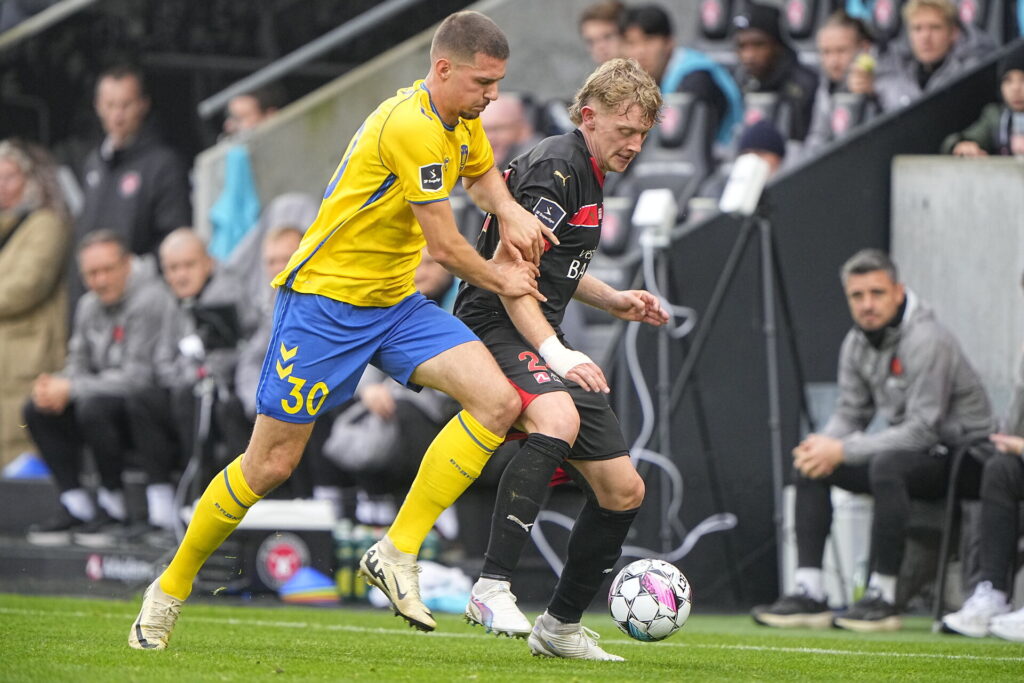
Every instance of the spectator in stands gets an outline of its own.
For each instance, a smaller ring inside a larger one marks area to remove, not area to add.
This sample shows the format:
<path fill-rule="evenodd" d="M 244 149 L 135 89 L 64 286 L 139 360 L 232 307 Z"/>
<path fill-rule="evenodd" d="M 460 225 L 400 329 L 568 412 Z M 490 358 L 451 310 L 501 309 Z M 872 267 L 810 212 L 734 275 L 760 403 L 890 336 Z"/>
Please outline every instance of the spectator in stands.
<path fill-rule="evenodd" d="M 37 146 L 14 140 L 0 141 L 0 386 L 4 387 L 0 401 L 0 468 L 24 452 L 35 451 L 23 424 L 21 410 L 36 375 L 59 371 L 65 354 L 67 331 L 66 263 L 71 237 L 69 217 L 57 185 L 56 168 L 48 153 Z"/>
<path fill-rule="evenodd" d="M 276 114 L 281 107 L 286 103 L 286 94 L 283 88 L 277 84 L 269 84 L 252 91 L 240 94 L 229 99 L 227 106 L 227 113 L 223 125 L 224 134 L 230 136 L 240 134 L 253 129 Z"/>
<path fill-rule="evenodd" d="M 622 20 L 625 12 L 624 4 L 615 0 L 605 0 L 589 6 L 581 13 L 578 25 L 580 35 L 590 56 L 595 64 L 601 64 L 610 59 L 623 56 Z"/>
<path fill-rule="evenodd" d="M 833 119 L 835 111 L 834 95 L 841 92 L 857 92 L 856 86 L 851 87 L 849 77 L 855 61 L 860 60 L 862 65 L 861 72 L 866 71 L 869 63 L 874 61 L 871 39 L 863 22 L 851 16 L 841 9 L 831 15 L 816 33 L 816 40 L 821 71 L 821 75 L 815 95 L 813 113 L 809 132 L 805 142 L 805 150 L 812 151 L 831 141 L 849 129 L 849 122 L 844 126 L 835 126 Z M 877 109 L 877 104 L 872 102 L 867 105 L 873 110 Z"/>
<path fill-rule="evenodd" d="M 867 86 L 877 97 L 883 111 L 891 111 L 908 105 L 923 95 L 951 82 L 967 68 L 996 48 L 994 39 L 972 25 L 960 25 L 955 4 L 950 0 L 909 0 L 902 9 L 907 39 L 907 45 L 900 42 L 891 45 L 879 63 L 875 75 L 864 75 Z"/>
<path fill-rule="evenodd" d="M 1024 643 L 1024 609 L 1013 612 L 1008 598 L 1016 568 L 1017 551 L 1020 534 L 1020 506 L 1024 499 L 1024 354 L 1018 367 L 1017 379 L 1004 430 L 990 436 L 999 453 L 985 462 L 981 480 L 980 575 L 973 592 L 960 610 L 943 617 L 943 630 L 973 637 L 993 636 Z"/>
<path fill-rule="evenodd" d="M 79 269 L 89 291 L 77 303 L 66 362 L 60 374 L 41 373 L 33 383 L 31 395 L 24 408 L 25 421 L 41 455 L 52 472 L 60 493 L 60 515 L 52 522 L 30 529 L 29 540 L 43 544 L 66 543 L 73 531 L 78 542 L 88 543 L 111 519 L 124 521 L 126 516 L 121 479 L 132 444 L 130 419 L 127 407 L 129 396 L 153 382 L 152 360 L 160 333 L 160 321 L 170 302 L 165 290 L 144 269 L 134 268 L 132 258 L 121 236 L 107 229 L 89 233 L 78 247 Z M 101 480 L 98 495 L 99 511 L 79 478 L 84 447 L 89 447 Z M 159 434 L 143 435 L 139 443 L 148 446 L 158 443 Z"/>
<path fill-rule="evenodd" d="M 964 131 L 952 134 L 943 141 L 941 149 L 943 153 L 967 157 L 987 156 L 991 154 L 1024 156 L 1024 47 L 1019 47 L 999 61 L 998 71 L 1003 104 L 989 104 L 982 110 L 981 117 Z"/>
<path fill-rule="evenodd" d="M 457 405 L 441 392 L 426 388 L 418 392 L 411 392 L 374 367 L 368 367 L 350 405 L 334 420 L 330 436 L 324 446 L 324 455 L 339 468 L 353 477 L 363 500 L 373 502 L 356 510 L 359 521 L 372 524 L 390 524 L 395 514 L 395 496 L 404 495 L 413 480 L 424 452 L 443 425 L 457 410 Z M 450 311 L 458 288 L 456 279 L 424 249 L 415 276 L 416 287 L 429 299 Z M 366 514 L 375 514 L 377 518 L 367 518 Z"/>
<path fill-rule="evenodd" d="M 205 446 L 213 456 L 211 445 L 219 439 L 224 441 L 229 452 L 244 449 L 249 424 L 242 419 L 232 420 L 220 397 L 231 395 L 240 338 L 254 330 L 259 308 L 246 294 L 237 279 L 217 269 L 202 239 L 188 227 L 173 230 L 159 247 L 160 263 L 164 278 L 175 300 L 175 305 L 168 307 L 160 323 L 160 338 L 153 356 L 155 384 L 138 392 L 132 406 L 133 420 L 147 433 L 161 433 L 163 438 L 148 447 L 144 470 L 148 476 L 147 496 L 151 525 L 168 529 L 173 521 L 172 494 L 172 474 L 194 450 L 197 387 L 207 376 L 213 381 L 208 390 L 216 392 L 210 440 Z"/>
<path fill-rule="evenodd" d="M 135 67 L 122 65 L 105 70 L 97 81 L 94 106 L 105 134 L 103 141 L 87 158 L 84 167 L 84 205 L 75 227 L 77 240 L 95 230 L 103 228 L 112 230 L 122 237 L 131 252 L 138 255 L 154 254 L 162 239 L 174 228 L 192 223 L 187 170 L 174 152 L 159 141 L 155 131 L 147 119 L 150 103 L 142 73 Z"/>
<path fill-rule="evenodd" d="M 529 149 L 538 142 L 539 138 L 530 119 L 527 107 L 522 97 L 514 93 L 502 93 L 501 97 L 490 104 L 480 115 L 480 119 L 492 148 L 496 167 L 503 170 L 512 159 L 520 153 Z"/>
<path fill-rule="evenodd" d="M 625 56 L 635 59 L 646 72 L 658 83 L 663 94 L 681 92 L 690 94 L 698 101 L 705 104 L 709 111 L 709 128 L 718 144 L 729 144 L 736 126 L 741 121 L 743 106 L 741 93 L 736 83 L 726 69 L 698 51 L 675 45 L 671 20 L 667 12 L 660 5 L 648 4 L 627 9 L 622 25 L 625 42 Z"/>
<path fill-rule="evenodd" d="M 826 627 L 830 624 L 853 631 L 897 630 L 902 624 L 896 604 L 896 583 L 902 559 L 911 498 L 938 499 L 946 493 L 950 450 L 968 446 L 972 455 L 964 459 L 963 481 L 976 483 L 982 460 L 993 452 L 988 437 L 995 424 L 985 389 L 952 334 L 935 319 L 934 313 L 898 280 L 895 265 L 884 252 L 872 249 L 860 251 L 845 263 L 840 274 L 854 323 L 842 345 L 838 372 L 839 398 L 836 411 L 821 433 L 809 434 L 793 451 L 796 479 L 797 593 L 780 598 L 775 604 L 753 609 L 754 620 L 764 625 Z M 832 522 L 831 485 L 875 496 L 872 529 L 872 571 L 864 597 L 835 619 L 828 608 L 821 569 L 824 546 Z M 864 432 L 876 413 L 886 418 L 888 426 L 879 432 Z"/>
<path fill-rule="evenodd" d="M 789 111 L 789 131 L 783 131 L 789 139 L 803 141 L 809 130 L 818 78 L 814 72 L 799 62 L 796 52 L 786 39 L 782 28 L 780 11 L 775 7 L 751 2 L 744 11 L 733 18 L 735 48 L 739 64 L 735 72 L 735 77 L 743 93 L 776 93 Z"/>

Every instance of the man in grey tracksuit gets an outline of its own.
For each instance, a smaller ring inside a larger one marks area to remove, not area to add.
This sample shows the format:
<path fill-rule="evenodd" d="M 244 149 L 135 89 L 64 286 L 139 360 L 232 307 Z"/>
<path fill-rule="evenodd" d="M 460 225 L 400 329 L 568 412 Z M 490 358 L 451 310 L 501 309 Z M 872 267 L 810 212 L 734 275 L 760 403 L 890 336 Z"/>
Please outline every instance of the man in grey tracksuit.
<path fill-rule="evenodd" d="M 152 359 L 158 338 L 162 314 L 171 304 L 169 295 L 145 269 L 137 268 L 123 239 L 109 229 L 90 233 L 79 246 L 78 259 L 82 276 L 89 291 L 78 301 L 65 367 L 59 374 L 41 374 L 33 384 L 32 393 L 24 408 L 25 421 L 43 459 L 52 471 L 60 493 L 61 510 L 57 519 L 30 529 L 29 540 L 41 544 L 61 544 L 73 539 L 86 544 L 105 522 L 125 517 L 121 477 L 127 464 L 138 468 L 139 462 L 126 463 L 127 455 L 145 457 L 141 450 L 130 451 L 133 441 L 132 426 L 127 404 L 130 394 L 153 382 Z M 98 510 L 80 480 L 82 448 L 89 447 L 101 479 Z M 141 443 L 150 443 L 153 435 L 140 435 Z"/>
<path fill-rule="evenodd" d="M 895 603 L 896 581 L 902 559 L 911 498 L 937 499 L 946 492 L 950 451 L 970 445 L 972 454 L 983 458 L 993 452 L 987 438 L 996 425 L 989 401 L 979 378 L 950 331 L 940 324 L 930 309 L 898 281 L 894 263 L 881 250 L 863 250 L 852 257 L 842 268 L 843 285 L 855 324 L 842 343 L 839 366 L 839 399 L 835 413 L 820 433 L 810 434 L 793 451 L 796 480 L 797 594 L 783 597 L 771 606 L 755 608 L 754 619 L 770 626 L 835 626 L 860 631 L 895 630 L 902 625 Z M 825 598 L 821 566 L 824 546 L 832 521 L 830 486 L 874 495 L 874 517 L 872 525 L 872 570 L 866 595 L 844 614 L 833 619 Z M 981 465 L 973 458 L 965 459 L 965 480 L 977 483 Z M 888 425 L 876 433 L 864 433 L 877 413 Z"/>

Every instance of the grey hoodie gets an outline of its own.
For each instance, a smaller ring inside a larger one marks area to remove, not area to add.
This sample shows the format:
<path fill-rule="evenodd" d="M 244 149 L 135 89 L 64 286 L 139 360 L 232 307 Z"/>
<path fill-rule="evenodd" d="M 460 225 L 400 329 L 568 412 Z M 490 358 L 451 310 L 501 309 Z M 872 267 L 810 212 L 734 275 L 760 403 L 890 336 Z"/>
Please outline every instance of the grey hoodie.
<path fill-rule="evenodd" d="M 139 268 L 133 267 L 124 298 L 111 306 L 104 306 L 92 291 L 85 293 L 77 304 L 65 367 L 61 374 L 71 381 L 71 398 L 76 399 L 97 395 L 125 397 L 133 391 L 154 383 L 153 360 L 163 315 L 174 303 L 160 282 Z"/>
<path fill-rule="evenodd" d="M 838 376 L 839 398 L 836 411 L 823 430 L 823 434 L 843 440 L 845 461 L 849 464 L 865 464 L 875 453 L 901 451 L 924 452 L 939 444 L 954 448 L 987 437 L 996 426 L 989 400 L 978 376 L 949 330 L 937 322 L 933 312 L 908 289 L 904 320 L 896 327 L 887 329 L 879 349 L 874 348 L 860 329 L 855 327 L 848 332 L 841 347 Z M 877 412 L 889 425 L 879 433 L 863 433 Z"/>

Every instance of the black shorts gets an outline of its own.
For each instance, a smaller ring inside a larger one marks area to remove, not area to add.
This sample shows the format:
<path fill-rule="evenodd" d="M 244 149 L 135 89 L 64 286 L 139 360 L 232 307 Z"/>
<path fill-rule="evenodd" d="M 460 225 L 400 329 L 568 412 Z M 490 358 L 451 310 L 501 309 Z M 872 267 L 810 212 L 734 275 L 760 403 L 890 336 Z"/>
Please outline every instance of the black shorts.
<path fill-rule="evenodd" d="M 512 326 L 492 325 L 486 330 L 475 330 L 497 361 L 502 371 L 514 386 L 521 397 L 523 410 L 539 395 L 552 392 L 565 391 L 569 393 L 580 416 L 579 434 L 570 454 L 570 459 L 589 460 L 604 460 L 628 455 L 628 448 L 622 435 L 621 427 L 604 393 L 587 391 L 571 380 L 564 380 L 549 369 L 537 352 L 528 345 Z M 509 439 L 517 438 L 515 430 L 509 434 Z"/>

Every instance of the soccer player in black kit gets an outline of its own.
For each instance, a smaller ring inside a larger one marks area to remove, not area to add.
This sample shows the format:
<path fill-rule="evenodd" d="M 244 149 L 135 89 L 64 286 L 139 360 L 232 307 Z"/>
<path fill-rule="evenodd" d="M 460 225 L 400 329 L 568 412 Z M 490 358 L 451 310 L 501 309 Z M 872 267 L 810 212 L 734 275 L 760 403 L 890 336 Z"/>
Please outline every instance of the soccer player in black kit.
<path fill-rule="evenodd" d="M 643 499 L 644 486 L 631 461 L 619 425 L 606 397 L 609 387 L 601 369 L 584 354 L 568 346 L 559 328 L 567 303 L 574 298 L 625 320 L 661 325 L 669 319 L 655 296 L 643 290 L 617 291 L 586 272 L 600 239 L 604 174 L 623 171 L 639 152 L 648 132 L 658 119 L 661 97 L 656 84 L 633 60 L 614 59 L 597 68 L 576 95 L 569 112 L 578 129 L 546 140 L 511 162 L 505 179 L 515 199 L 553 230 L 560 244 L 546 244 L 537 285 L 547 301 L 502 298 L 471 285 L 463 285 L 456 303 L 456 314 L 482 339 L 522 397 L 523 411 L 517 425 L 527 436 L 501 478 L 484 566 L 466 609 L 467 619 L 495 633 L 527 638 L 532 653 L 541 656 L 621 661 L 598 646 L 594 632 L 581 626 L 581 616 L 621 553 L 621 545 Z M 531 625 L 516 605 L 509 581 L 543 500 L 549 480 L 560 465 L 584 486 L 588 498 L 571 532 L 567 561 L 547 610 Z M 499 246 L 500 226 L 494 216 L 487 216 L 476 248 L 484 257 L 506 258 Z"/>

